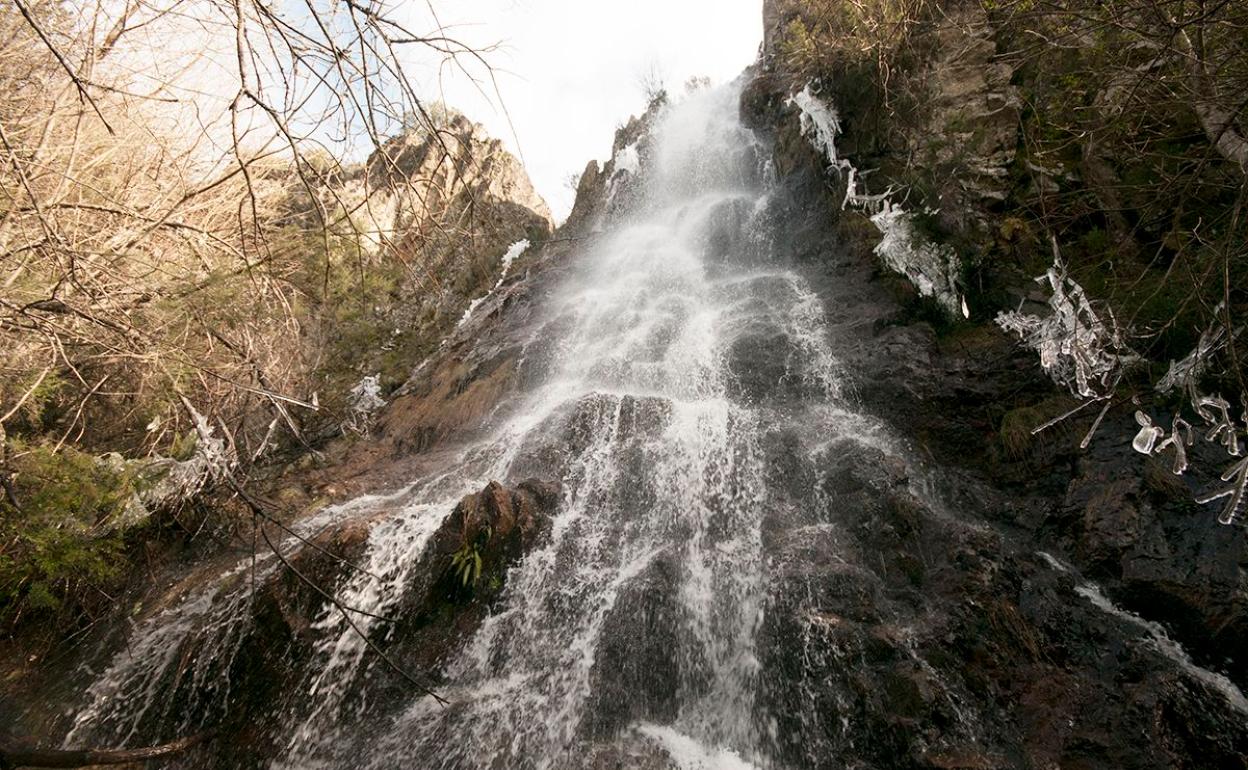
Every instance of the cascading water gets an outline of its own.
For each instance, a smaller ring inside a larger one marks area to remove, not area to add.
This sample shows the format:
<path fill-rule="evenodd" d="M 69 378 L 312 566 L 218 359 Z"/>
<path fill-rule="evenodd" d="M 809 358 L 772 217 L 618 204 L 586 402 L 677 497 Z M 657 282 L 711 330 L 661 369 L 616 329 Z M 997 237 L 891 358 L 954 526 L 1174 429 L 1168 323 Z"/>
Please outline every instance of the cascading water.
<path fill-rule="evenodd" d="M 324 512 L 302 526 L 305 532 L 344 516 L 377 516 L 363 561 L 337 592 L 342 604 L 382 616 L 398 606 L 427 539 L 458 498 L 493 479 L 506 482 L 533 477 L 560 481 L 563 494 L 549 538 L 510 572 L 500 606 L 445 665 L 444 707 L 430 697 L 369 696 L 369 652 L 356 629 L 383 638 L 377 619 L 357 614 L 352 628 L 341 611 L 327 604 L 313 628 L 317 650 L 300 683 L 304 704 L 281 717 L 285 748 L 275 767 L 568 768 L 590 766 L 600 754 L 606 766 L 771 767 L 775 722 L 757 702 L 763 671 L 754 643 L 768 604 L 767 516 L 791 508 L 827 506 L 820 483 L 778 487 L 770 478 L 764 448 L 777 425 L 804 439 L 807 453 L 833 451 L 837 440 L 885 444 L 871 421 L 849 410 L 839 395 L 836 361 L 828 346 L 820 302 L 800 276 L 781 267 L 768 238 L 769 186 L 765 150 L 738 119 L 738 90 L 731 87 L 695 93 L 663 113 L 653 127 L 635 188 L 556 293 L 535 344 L 554 345 L 553 364 L 541 383 L 490 430 L 491 438 L 465 451 L 447 472 L 384 498 L 370 498 Z M 230 660 L 247 617 L 249 561 L 213 586 L 148 621 L 92 686 L 67 745 L 130 738 L 150 715 L 180 716 L 186 730 L 209 722 L 228 696 Z M 271 557 L 259 569 L 281 569 Z"/>

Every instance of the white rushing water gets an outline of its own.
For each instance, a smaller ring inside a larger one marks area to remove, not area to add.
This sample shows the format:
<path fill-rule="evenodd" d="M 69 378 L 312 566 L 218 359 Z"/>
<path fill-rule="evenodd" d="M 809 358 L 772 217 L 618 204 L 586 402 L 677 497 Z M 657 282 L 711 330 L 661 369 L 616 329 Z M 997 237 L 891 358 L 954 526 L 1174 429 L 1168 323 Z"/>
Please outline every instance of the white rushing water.
<path fill-rule="evenodd" d="M 1182 645 L 1171 637 L 1164 627 L 1116 605 L 1096 583 L 1082 582 L 1075 586 L 1075 592 L 1101 611 L 1126 622 L 1144 632 L 1144 643 L 1172 662 L 1181 670 L 1221 695 L 1233 709 L 1243 715 L 1248 716 L 1248 700 L 1240 689 L 1226 676 L 1196 664 Z M 1073 569 L 1049 553 L 1040 551 L 1036 554 L 1055 570 L 1068 574 L 1074 574 Z"/>
<path fill-rule="evenodd" d="M 769 184 L 764 151 L 738 118 L 738 91 L 727 88 L 693 94 L 661 115 L 642 149 L 631 144 L 621 165 L 641 188 L 586 249 L 547 310 L 551 322 L 537 336 L 555 349 L 546 379 L 447 471 L 386 498 L 371 498 L 322 514 L 310 528 L 344 515 L 376 517 L 360 567 L 337 591 L 342 604 L 382 616 L 398 606 L 427 540 L 460 497 L 488 483 L 533 477 L 560 481 L 563 494 L 548 538 L 509 573 L 501 605 L 444 665 L 446 707 L 425 696 L 397 705 L 354 695 L 371 670 L 360 630 L 376 638 L 381 620 L 325 606 L 314 623 L 315 659 L 298 683 L 307 706 L 289 715 L 280 767 L 564 768 L 585 766 L 588 752 L 630 752 L 657 768 L 767 768 L 770 725 L 757 714 L 760 665 L 754 642 L 766 610 L 767 569 L 762 528 L 768 510 L 793 503 L 771 498 L 761 444 L 776 421 L 812 426 L 812 454 L 854 440 L 883 446 L 875 427 L 841 400 L 837 361 L 828 346 L 821 302 L 803 278 L 772 260 L 766 225 Z M 138 628 L 129 646 L 98 678 L 69 742 L 96 736 L 129 737 L 150 708 L 184 711 L 186 723 L 210 721 L 202 704 L 221 695 L 220 686 L 173 698 L 186 672 L 205 681 L 226 673 L 248 622 L 245 580 L 225 578 Z M 211 649 L 185 650 L 206 632 L 215 634 Z"/>
<path fill-rule="evenodd" d="M 674 649 L 677 710 L 672 725 L 641 727 L 637 734 L 682 767 L 750 767 L 762 744 L 752 710 L 758 667 L 753 647 L 764 598 L 760 526 L 767 493 L 757 443 L 764 415 L 734 395 L 728 349 L 741 334 L 759 326 L 777 330 L 792 343 L 794 385 L 830 399 L 837 391 L 834 361 L 822 340 L 822 315 L 811 290 L 792 272 L 761 269 L 715 269 L 708 262 L 717 227 L 734 233 L 747 253 L 766 191 L 754 138 L 737 120 L 736 93 L 729 90 L 695 95 L 660 118 L 645 162 L 630 162 L 629 171 L 648 168 L 641 204 L 589 250 L 550 311 L 558 326 L 571 330 L 557 342 L 557 363 L 548 381 L 500 432 L 499 444 L 519 447 L 505 476 L 558 474 L 565 493 L 549 541 L 509 575 L 505 610 L 490 617 L 447 668 L 449 709 L 424 699 L 412 704 L 378 740 L 369 767 L 389 767 L 400 750 L 431 758 L 430 767 L 578 767 L 587 716 L 600 707 L 605 672 L 599 658 L 641 585 L 664 575 L 676 602 L 663 641 Z M 544 460 L 552 443 L 558 451 L 555 463 Z"/>

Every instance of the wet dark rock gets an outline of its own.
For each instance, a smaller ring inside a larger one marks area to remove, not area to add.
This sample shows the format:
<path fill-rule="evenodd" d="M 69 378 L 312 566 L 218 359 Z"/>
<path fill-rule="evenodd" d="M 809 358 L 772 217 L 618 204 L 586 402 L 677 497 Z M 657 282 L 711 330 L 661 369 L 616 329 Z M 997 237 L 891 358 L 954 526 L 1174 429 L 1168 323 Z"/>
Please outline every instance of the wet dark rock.
<path fill-rule="evenodd" d="M 1095 415 L 1075 419 L 1073 427 L 1036 437 L 1022 458 L 1001 450 L 1000 421 L 1009 409 L 1055 396 L 1031 355 L 991 328 L 946 329 L 919 311 L 915 300 L 875 267 L 874 235 L 840 212 L 839 193 L 809 180 L 822 161 L 804 147 L 782 102 L 797 83 L 765 69 L 745 91 L 742 110 L 774 138 L 783 187 L 775 195 L 781 241 L 818 289 L 853 397 L 909 443 L 920 465 L 910 469 L 850 439 L 833 440 L 822 454 L 808 461 L 796 450 L 797 438 L 778 433 L 766 446 L 771 478 L 782 491 L 817 483 L 824 506 L 780 506 L 764 527 L 764 542 L 779 571 L 758 645 L 767 681 L 761 707 L 778 718 L 776 749 L 783 762 L 802 767 L 1243 767 L 1248 756 L 1248 728 L 1221 693 L 1180 672 L 1177 664 L 1159 653 L 1144 628 L 1102 611 L 1074 589 L 1091 577 L 1126 608 L 1165 625 L 1200 662 L 1247 685 L 1238 646 L 1222 624 L 1244 631 L 1244 537 L 1194 510 L 1184 490 L 1148 478 L 1146 465 L 1129 447 L 1135 428 L 1129 413 L 1110 413 L 1090 451 L 1081 455 L 1076 446 Z M 1065 556 L 1089 577 L 1060 572 L 1033 554 L 1041 549 Z M 778 355 L 759 344 L 738 366 L 765 369 Z M 796 4 L 769 1 L 773 14 Z"/>
<path fill-rule="evenodd" d="M 616 735 L 589 750 L 584 758 L 583 767 L 587 770 L 678 770 L 678 767 L 664 749 L 655 742 L 634 732 L 630 732 L 622 735 Z"/>
<path fill-rule="evenodd" d="M 786 382 L 793 378 L 791 363 L 795 356 L 795 348 L 785 331 L 761 321 L 740 332 L 726 352 L 728 368 L 731 375 L 731 392 L 733 396 L 747 403 L 757 403 L 773 399 L 782 399 L 791 394 L 792 388 L 786 387 Z"/>
<path fill-rule="evenodd" d="M 803 766 L 975 767 L 1030 766 L 1200 767 L 1205 760 L 1238 767 L 1248 743 L 1248 730 L 1219 694 L 1183 678 L 1130 627 L 1122 625 L 1073 593 L 1074 582 L 1034 557 L 1015 552 L 998 536 L 972 524 L 948 518 L 910 499 L 896 487 L 873 512 L 859 513 L 851 502 L 856 491 L 878 486 L 881 477 L 859 476 L 850 462 L 832 484 L 850 490 L 845 508 L 861 525 L 845 528 L 834 552 L 857 551 L 857 567 L 792 552 L 779 558 L 787 565 L 759 640 L 765 670 L 783 672 L 765 690 L 770 712 L 781 715 L 778 750 L 793 764 Z M 929 575 L 922 593 L 906 592 L 893 574 L 897 552 L 908 555 Z M 1215 728 L 1201 738 L 1190 720 Z M 828 552 L 830 543 L 813 542 L 812 550 Z M 884 527 L 904 507 L 904 521 Z"/>
<path fill-rule="evenodd" d="M 746 199 L 730 199 L 720 203 L 708 214 L 709 226 L 704 230 L 706 242 L 705 247 L 708 263 L 715 264 L 742 252 L 748 234 L 743 230 L 750 223 L 752 202 Z"/>
<path fill-rule="evenodd" d="M 603 622 L 603 645 L 598 649 L 591 674 L 592 694 L 583 729 L 596 738 L 608 738 L 638 722 L 669 723 L 678 715 L 682 670 L 692 662 L 680 660 L 677 640 L 681 609 L 676 601 L 681 567 L 673 556 L 667 553 L 656 556 L 639 576 L 626 585 Z"/>
<path fill-rule="evenodd" d="M 458 600 L 467 597 L 479 602 L 487 602 L 499 595 L 505 586 L 506 571 L 539 542 L 549 531 L 550 518 L 559 500 L 559 485 L 532 479 L 521 482 L 512 490 L 492 481 L 480 492 L 466 496 L 431 537 L 419 573 L 432 578 L 424 604 L 436 603 L 440 600 Z M 478 577 L 465 585 L 460 573 L 452 563 L 452 555 L 463 548 L 479 556 L 481 565 Z"/>

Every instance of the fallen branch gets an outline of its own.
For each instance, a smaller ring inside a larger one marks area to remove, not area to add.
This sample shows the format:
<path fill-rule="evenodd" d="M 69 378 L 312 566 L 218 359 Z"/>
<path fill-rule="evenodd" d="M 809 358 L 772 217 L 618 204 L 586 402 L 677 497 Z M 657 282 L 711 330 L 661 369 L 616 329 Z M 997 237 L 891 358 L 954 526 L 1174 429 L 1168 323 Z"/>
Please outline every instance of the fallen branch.
<path fill-rule="evenodd" d="M 130 749 L 104 750 L 95 749 L 73 750 L 26 748 L 0 745 L 0 770 L 11 770 L 20 767 L 59 768 L 74 768 L 101 765 L 127 764 L 165 757 L 182 752 L 210 738 L 215 731 L 207 730 L 191 736 L 158 746 Z"/>

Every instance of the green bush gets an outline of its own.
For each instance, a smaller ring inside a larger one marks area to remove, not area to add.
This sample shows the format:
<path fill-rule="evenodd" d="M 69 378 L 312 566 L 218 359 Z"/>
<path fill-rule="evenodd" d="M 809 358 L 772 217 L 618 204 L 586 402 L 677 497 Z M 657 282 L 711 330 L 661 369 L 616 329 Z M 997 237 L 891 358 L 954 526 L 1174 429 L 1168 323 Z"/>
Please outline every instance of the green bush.
<path fill-rule="evenodd" d="M 107 591 L 125 572 L 124 533 L 114 524 L 134 494 L 134 479 L 128 471 L 114 468 L 95 457 L 67 447 L 56 453 L 50 446 L 20 447 L 12 446 L 18 509 L 8 499 L 0 503 L 0 624 L 8 626 L 24 614 L 43 613 L 59 624 L 72 622 L 106 601 Z"/>

